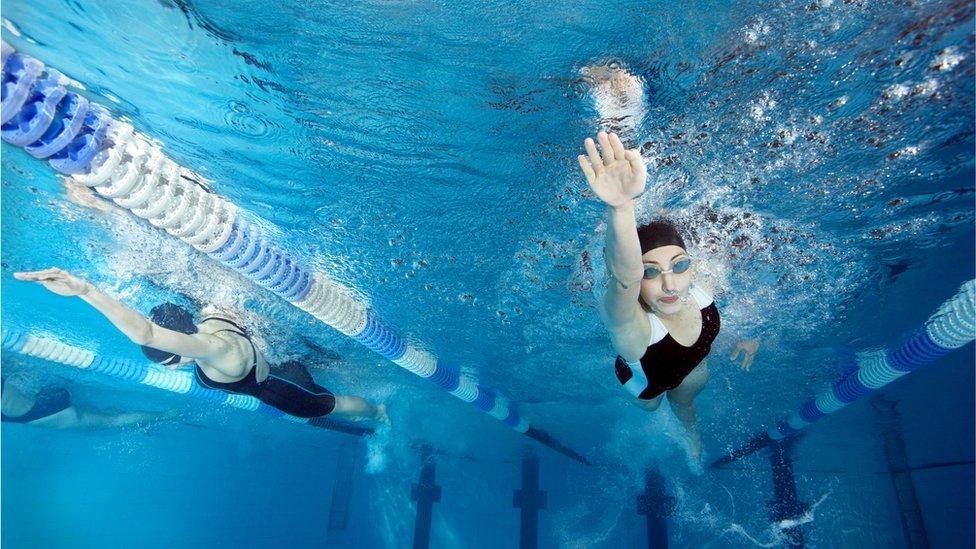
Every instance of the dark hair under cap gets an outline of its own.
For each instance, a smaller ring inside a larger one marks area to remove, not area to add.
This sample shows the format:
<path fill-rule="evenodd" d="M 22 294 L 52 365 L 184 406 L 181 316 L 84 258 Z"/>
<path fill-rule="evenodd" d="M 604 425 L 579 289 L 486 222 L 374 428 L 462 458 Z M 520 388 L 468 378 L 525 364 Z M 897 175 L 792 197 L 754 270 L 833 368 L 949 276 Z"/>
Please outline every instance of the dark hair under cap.
<path fill-rule="evenodd" d="M 670 221 L 664 220 L 656 220 L 638 228 L 637 230 L 642 254 L 659 247 L 670 245 L 676 245 L 686 250 L 685 242 L 675 227 Z"/>
<path fill-rule="evenodd" d="M 151 318 L 154 323 L 162 327 L 175 331 L 187 334 L 197 333 L 198 329 L 193 320 L 193 316 L 186 308 L 171 302 L 167 302 L 156 306 L 151 311 Z M 180 361 L 181 357 L 173 353 L 142 345 L 142 351 L 145 356 L 154 362 L 165 364 L 174 364 Z"/>

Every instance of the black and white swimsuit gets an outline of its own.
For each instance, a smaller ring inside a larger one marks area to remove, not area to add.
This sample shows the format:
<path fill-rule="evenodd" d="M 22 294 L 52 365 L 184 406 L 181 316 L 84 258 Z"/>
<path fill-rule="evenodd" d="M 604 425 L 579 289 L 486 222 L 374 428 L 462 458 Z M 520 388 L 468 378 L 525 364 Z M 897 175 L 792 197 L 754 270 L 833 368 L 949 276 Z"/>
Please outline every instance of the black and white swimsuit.
<path fill-rule="evenodd" d="M 647 349 L 639 361 L 628 362 L 618 355 L 615 365 L 615 371 L 617 379 L 629 393 L 641 400 L 651 400 L 668 390 L 676 388 L 709 354 L 713 342 L 720 330 L 720 316 L 711 296 L 693 285 L 688 292 L 699 307 L 702 319 L 701 333 L 696 341 L 690 346 L 685 346 L 675 341 L 659 318 L 653 313 L 648 313 L 651 329 L 651 336 Z"/>

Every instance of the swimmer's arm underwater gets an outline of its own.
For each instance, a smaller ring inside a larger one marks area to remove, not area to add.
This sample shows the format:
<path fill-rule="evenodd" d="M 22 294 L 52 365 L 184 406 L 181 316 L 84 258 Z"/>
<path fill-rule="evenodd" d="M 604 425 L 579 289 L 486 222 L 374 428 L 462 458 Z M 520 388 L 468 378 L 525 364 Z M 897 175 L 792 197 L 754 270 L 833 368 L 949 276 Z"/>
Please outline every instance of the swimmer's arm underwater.
<path fill-rule="evenodd" d="M 636 230 L 635 206 L 632 200 L 629 204 L 618 206 L 607 206 L 607 220 L 606 243 L 604 251 L 608 275 L 615 283 L 615 290 L 624 290 L 625 296 L 631 301 L 636 300 L 639 293 L 640 285 L 643 275 L 643 266 L 641 261 L 640 246 Z"/>
<path fill-rule="evenodd" d="M 636 150 L 626 150 L 617 135 L 598 132 L 598 138 L 602 152 L 602 157 L 592 139 L 588 138 L 583 142 L 588 155 L 579 155 L 578 161 L 590 187 L 600 200 L 607 205 L 606 261 L 609 274 L 623 290 L 627 290 L 636 299 L 643 273 L 639 240 L 636 229 L 635 210 L 635 198 L 645 191 L 647 173 L 643 160 Z"/>
<path fill-rule="evenodd" d="M 55 294 L 67 297 L 78 296 L 102 314 L 121 332 L 134 343 L 152 347 L 195 359 L 208 359 L 220 356 L 225 352 L 226 342 L 216 337 L 205 334 L 185 334 L 164 328 L 155 324 L 131 308 L 100 290 L 88 282 L 58 268 L 39 271 L 14 273 L 14 277 L 19 280 L 37 282 Z"/>
<path fill-rule="evenodd" d="M 638 304 L 638 299 L 643 272 L 639 240 L 636 229 L 635 198 L 645 191 L 647 172 L 643 160 L 636 150 L 626 150 L 617 135 L 600 132 L 598 138 L 602 155 L 591 138 L 584 141 L 587 154 L 578 156 L 579 164 L 593 192 L 607 205 L 606 260 L 608 274 L 615 282 L 611 284 L 601 305 L 601 316 L 610 330 L 619 353 L 627 359 L 637 359 L 643 354 L 649 334 L 649 325 Z"/>
<path fill-rule="evenodd" d="M 639 244 L 637 237 L 633 202 L 627 205 L 616 207 L 608 207 L 608 215 L 605 253 L 606 257 L 607 273 L 610 283 L 600 305 L 601 318 L 610 331 L 616 351 L 627 360 L 638 360 L 644 353 L 650 334 L 650 325 L 640 308 L 638 300 L 643 272 Z M 635 262 L 640 271 L 633 269 Z M 623 276 L 617 273 L 631 273 Z"/>

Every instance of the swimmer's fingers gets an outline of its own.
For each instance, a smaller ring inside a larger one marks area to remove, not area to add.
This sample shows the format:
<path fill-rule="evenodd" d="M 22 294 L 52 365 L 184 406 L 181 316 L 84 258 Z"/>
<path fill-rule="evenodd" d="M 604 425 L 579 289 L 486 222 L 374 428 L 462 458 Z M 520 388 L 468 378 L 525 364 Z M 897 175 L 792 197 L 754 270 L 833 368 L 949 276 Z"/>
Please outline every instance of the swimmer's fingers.
<path fill-rule="evenodd" d="M 618 135 L 614 133 L 610 133 L 608 136 L 609 142 L 615 158 L 619 160 L 627 159 L 629 161 L 626 157 L 626 150 L 623 145 Z"/>
<path fill-rule="evenodd" d="M 27 272 L 15 273 L 15 278 L 18 274 L 22 276 L 21 280 L 44 281 L 66 281 L 77 280 L 77 277 L 68 272 L 56 267 L 37 271 Z"/>
<path fill-rule="evenodd" d="M 753 362 L 755 356 L 758 350 L 760 344 L 758 339 L 753 339 L 746 342 L 746 356 L 743 363 L 743 367 L 747 372 L 749 370 Z"/>
<path fill-rule="evenodd" d="M 579 155 L 578 160 L 580 167 L 590 185 L 593 185 L 596 179 L 596 175 L 587 157 L 583 155 Z"/>
<path fill-rule="evenodd" d="M 600 149 L 602 153 L 604 165 L 609 165 L 615 161 L 614 149 L 611 144 L 608 136 L 606 132 L 600 131 L 597 136 L 600 145 Z"/>
<path fill-rule="evenodd" d="M 15 272 L 13 275 L 16 279 L 24 281 L 31 281 L 38 282 L 46 280 L 52 280 L 59 277 L 63 272 L 59 269 L 55 268 L 51 268 L 37 271 Z"/>
<path fill-rule="evenodd" d="M 730 356 L 730 360 L 734 362 L 739 359 L 738 358 L 741 354 L 745 352 L 745 350 L 742 346 L 741 342 L 736 343 L 732 352 Z"/>
<path fill-rule="evenodd" d="M 14 272 L 13 275 L 15 279 L 23 281 L 37 281 L 37 272 Z"/>
<path fill-rule="evenodd" d="M 84 292 L 87 283 L 71 274 L 58 268 L 51 268 L 42 271 L 24 272 L 18 272 L 14 273 L 14 277 L 19 280 L 39 283 L 49 290 L 63 296 L 69 296 L 78 295 Z"/>
<path fill-rule="evenodd" d="M 627 150 L 624 155 L 624 156 L 630 164 L 631 168 L 635 173 L 639 173 L 646 170 L 644 162 L 642 156 L 635 150 Z"/>
<path fill-rule="evenodd" d="M 587 152 L 588 157 L 592 170 L 598 175 L 602 172 L 604 164 L 603 165 L 603 160 L 597 150 L 594 142 L 591 138 L 587 138 L 584 142 L 584 146 Z"/>
<path fill-rule="evenodd" d="M 744 355 L 741 368 L 746 371 L 749 371 L 753 362 L 758 346 L 758 340 L 744 340 L 736 343 L 729 359 L 734 362 L 737 361 L 740 355 Z"/>

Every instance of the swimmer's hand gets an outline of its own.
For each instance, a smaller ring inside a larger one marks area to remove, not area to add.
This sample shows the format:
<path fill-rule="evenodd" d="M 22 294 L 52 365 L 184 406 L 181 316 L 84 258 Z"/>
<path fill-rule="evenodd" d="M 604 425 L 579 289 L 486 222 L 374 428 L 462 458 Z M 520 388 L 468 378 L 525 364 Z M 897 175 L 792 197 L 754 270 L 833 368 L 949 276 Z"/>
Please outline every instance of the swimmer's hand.
<path fill-rule="evenodd" d="M 67 297 L 84 295 L 91 289 L 91 285 L 86 281 L 75 276 L 59 268 L 50 268 L 45 270 L 29 272 L 15 272 L 14 277 L 19 280 L 37 282 L 53 293 Z"/>
<path fill-rule="evenodd" d="M 744 353 L 744 357 L 741 366 L 744 371 L 749 371 L 756 353 L 759 347 L 759 339 L 752 339 L 748 340 L 743 340 L 736 343 L 729 360 L 735 362 L 740 354 Z"/>
<path fill-rule="evenodd" d="M 613 133 L 608 134 L 602 131 L 597 134 L 602 155 L 597 151 L 595 143 L 590 137 L 583 142 L 588 155 L 578 156 L 579 164 L 593 192 L 606 204 L 615 208 L 625 205 L 644 192 L 647 178 L 647 171 L 643 160 L 637 150 L 626 150 L 617 135 Z"/>

